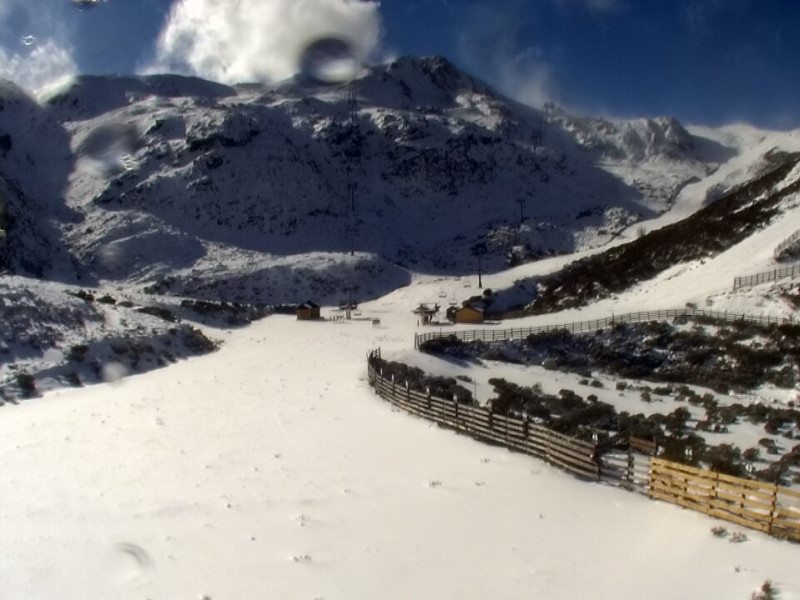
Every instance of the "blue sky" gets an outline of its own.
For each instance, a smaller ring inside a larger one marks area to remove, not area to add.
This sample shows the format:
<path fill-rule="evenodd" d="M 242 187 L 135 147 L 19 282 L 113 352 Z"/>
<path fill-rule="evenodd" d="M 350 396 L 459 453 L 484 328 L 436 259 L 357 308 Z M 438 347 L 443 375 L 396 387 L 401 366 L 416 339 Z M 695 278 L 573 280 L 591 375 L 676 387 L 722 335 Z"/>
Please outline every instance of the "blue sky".
<path fill-rule="evenodd" d="M 181 6 L 168 0 L 107 0 L 88 10 L 79 10 L 66 0 L 0 0 L 0 73 L 34 89 L 59 74 L 178 70 L 212 78 L 276 80 L 290 73 L 297 41 L 330 29 L 355 39 L 372 62 L 401 54 L 441 54 L 507 94 L 536 106 L 548 100 L 581 113 L 626 117 L 673 115 L 685 123 L 716 125 L 744 121 L 760 127 L 783 129 L 800 127 L 800 2 L 794 0 L 385 0 L 379 4 L 349 0 L 184 0 Z"/>

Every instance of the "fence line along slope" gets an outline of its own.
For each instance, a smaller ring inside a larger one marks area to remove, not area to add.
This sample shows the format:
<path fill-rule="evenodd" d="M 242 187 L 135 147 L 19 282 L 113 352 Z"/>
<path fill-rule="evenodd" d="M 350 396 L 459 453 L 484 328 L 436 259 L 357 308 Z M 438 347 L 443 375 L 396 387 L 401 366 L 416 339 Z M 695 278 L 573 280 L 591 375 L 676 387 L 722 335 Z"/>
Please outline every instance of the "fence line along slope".
<path fill-rule="evenodd" d="M 544 332 L 565 330 L 574 333 L 591 332 L 611 327 L 623 323 L 637 323 L 666 320 L 684 317 L 699 317 L 728 322 L 737 322 L 741 321 L 763 325 L 795 323 L 795 320 L 777 317 L 687 308 L 627 313 L 599 319 L 527 327 L 498 329 L 493 327 L 487 327 L 480 329 L 441 331 L 432 331 L 422 334 L 415 334 L 414 347 L 418 348 L 427 341 L 454 336 L 462 341 L 500 341 L 526 338 L 530 335 Z"/>

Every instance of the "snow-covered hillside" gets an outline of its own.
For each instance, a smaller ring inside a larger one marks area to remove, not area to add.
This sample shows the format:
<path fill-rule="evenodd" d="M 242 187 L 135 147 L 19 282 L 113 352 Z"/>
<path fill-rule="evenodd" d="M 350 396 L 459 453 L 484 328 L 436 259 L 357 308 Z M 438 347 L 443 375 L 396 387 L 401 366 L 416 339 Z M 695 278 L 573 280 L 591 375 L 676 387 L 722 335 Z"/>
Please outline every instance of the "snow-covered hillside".
<path fill-rule="evenodd" d="M 8 493 L 0 495 L 1 598 L 460 598 L 749 598 L 770 579 L 782 600 L 800 599 L 796 546 L 752 531 L 725 539 L 712 535 L 710 518 L 606 486 L 579 481 L 539 461 L 449 433 L 392 408 L 376 397 L 366 382 L 366 352 L 380 345 L 386 355 L 432 364 L 411 350 L 418 303 L 459 304 L 479 293 L 473 246 L 485 244 L 483 284 L 510 305 L 532 300 L 538 279 L 578 259 L 679 223 L 730 190 L 760 177 L 783 152 L 800 151 L 800 133 L 759 132 L 740 125 L 714 131 L 662 119 L 626 121 L 574 116 L 549 105 L 543 112 L 511 102 L 442 59 L 402 59 L 366 73 L 358 82 L 356 105 L 348 103 L 347 87 L 224 85 L 182 77 L 81 77 L 36 103 L 11 84 L 0 85 L 0 447 Z M 753 201 L 782 194 L 764 226 L 722 251 L 679 263 L 587 306 L 512 321 L 514 327 L 602 318 L 626 312 L 689 306 L 784 317 L 796 316 L 800 297 L 791 278 L 733 291 L 732 277 L 775 269 L 774 248 L 800 230 L 800 169 L 795 168 Z M 312 299 L 323 304 L 323 317 L 337 317 L 335 303 L 352 295 L 361 301 L 358 318 L 307 323 L 277 314 L 243 327 L 269 311 L 267 304 Z M 470 378 L 484 401 L 493 372 L 482 365 L 447 365 Z M 796 401 L 790 389 L 753 391 L 753 400 Z M 548 374 L 515 371 L 520 384 Z M 574 383 L 550 374 L 547 390 Z M 506 270 L 509 253 L 522 264 Z"/>
<path fill-rule="evenodd" d="M 519 258 L 567 252 L 600 245 L 634 222 L 658 216 L 671 208 L 678 193 L 686 184 L 703 179 L 737 154 L 739 148 L 692 134 L 673 119 L 621 122 L 568 116 L 554 107 L 543 112 L 511 102 L 441 58 L 404 58 L 371 70 L 358 80 L 355 105 L 348 104 L 348 87 L 315 87 L 293 80 L 271 87 L 248 85 L 233 87 L 176 76 L 128 77 L 82 76 L 48 93 L 41 103 L 5 110 L 9 148 L 1 164 L 3 176 L 17 182 L 22 193 L 36 201 L 59 201 L 70 214 L 56 217 L 84 281 L 150 281 L 172 274 L 175 292 L 198 293 L 219 276 L 218 257 L 230 249 L 256 259 L 263 267 L 255 271 L 228 263 L 229 276 L 253 283 L 247 300 L 276 301 L 295 299 L 296 289 L 288 275 L 276 285 L 268 269 L 276 261 L 312 253 L 341 253 L 354 248 L 365 262 L 380 264 L 383 259 L 425 272 L 443 272 L 473 264 L 470 248 L 481 241 L 488 244 L 487 268 L 499 268 L 515 247 Z M 61 139 L 47 145 L 50 187 L 45 189 L 36 161 L 24 167 L 29 146 L 41 149 L 40 139 Z M 46 122 L 55 133 L 41 132 L 39 122 Z"/>
<path fill-rule="evenodd" d="M 0 582 L 3 597 L 41 600 L 53 598 L 188 599 L 312 598 L 393 599 L 577 598 L 746 600 L 769 579 L 783 600 L 800 599 L 796 545 L 612 487 L 580 481 L 539 460 L 457 435 L 393 408 L 375 395 L 366 382 L 366 351 L 379 345 L 388 354 L 408 350 L 416 318 L 408 311 L 411 298 L 438 294 L 439 282 L 421 282 L 363 306 L 363 316 L 381 319 L 380 328 L 366 321 L 303 323 L 291 317 L 272 316 L 246 329 L 221 333 L 221 351 L 110 385 L 62 391 L 0 410 L 0 450 L 9 493 L 0 496 L 2 523 Z M 737 544 L 711 534 L 715 525 L 745 537 Z M 479 366 L 469 375 L 485 379 L 489 370 Z"/>
<path fill-rule="evenodd" d="M 540 111 L 511 101 L 441 58 L 404 58 L 366 71 L 355 86 L 320 87 L 292 79 L 271 87 L 251 84 L 229 86 L 182 76 L 80 76 L 35 101 L 9 82 L 0 86 L 0 269 L 19 276 L 110 291 L 149 294 L 136 302 L 175 306 L 182 298 L 263 304 L 304 301 L 337 302 L 351 295 L 364 302 L 410 283 L 416 275 L 457 276 L 476 270 L 476 247 L 484 270 L 495 274 L 512 263 L 575 252 L 589 252 L 630 239 L 639 227 L 650 230 L 680 220 L 726 191 L 758 175 L 776 152 L 800 149 L 800 136 L 734 127 L 718 130 L 687 128 L 671 118 L 625 121 L 570 115 L 551 105 Z M 33 284 L 25 288 L 42 302 L 29 302 L 30 321 L 46 321 L 75 345 L 73 327 L 48 309 L 55 294 Z M 45 353 L 53 342 L 45 336 L 25 350 L 4 355 L 7 365 Z M 523 285 L 505 296 L 523 304 L 530 291 Z M 532 267 L 537 274 L 554 262 Z"/>

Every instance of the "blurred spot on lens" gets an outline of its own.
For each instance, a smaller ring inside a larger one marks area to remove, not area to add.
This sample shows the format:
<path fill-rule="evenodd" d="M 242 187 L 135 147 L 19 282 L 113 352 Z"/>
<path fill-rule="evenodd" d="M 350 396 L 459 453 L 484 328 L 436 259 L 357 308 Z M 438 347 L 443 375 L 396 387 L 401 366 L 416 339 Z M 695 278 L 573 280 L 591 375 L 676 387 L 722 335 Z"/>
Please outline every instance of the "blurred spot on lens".
<path fill-rule="evenodd" d="M 126 367 L 120 363 L 116 362 L 110 362 L 103 366 L 102 373 L 103 380 L 108 383 L 117 383 L 127 375 L 128 371 Z"/>
<path fill-rule="evenodd" d="M 298 69 L 301 77 L 317 84 L 328 85 L 345 82 L 357 76 L 360 66 L 353 43 L 346 39 L 335 37 L 322 37 L 314 40 L 307 44 L 300 54 Z"/>
<path fill-rule="evenodd" d="M 132 124 L 112 123 L 97 127 L 81 142 L 77 149 L 78 154 L 93 161 L 101 171 L 108 173 L 134 169 L 137 164 L 133 156 L 140 143 L 140 136 L 136 127 Z"/>

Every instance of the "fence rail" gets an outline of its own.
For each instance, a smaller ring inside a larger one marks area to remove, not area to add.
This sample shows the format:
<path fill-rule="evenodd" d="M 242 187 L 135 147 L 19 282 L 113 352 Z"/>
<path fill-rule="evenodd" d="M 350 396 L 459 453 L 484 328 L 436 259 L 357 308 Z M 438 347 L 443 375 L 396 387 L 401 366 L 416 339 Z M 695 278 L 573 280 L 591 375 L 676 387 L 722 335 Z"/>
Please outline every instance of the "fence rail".
<path fill-rule="evenodd" d="M 600 319 L 557 324 L 550 324 L 523 328 L 499 329 L 490 327 L 472 330 L 433 331 L 422 334 L 415 334 L 414 345 L 417 349 L 426 341 L 454 336 L 462 341 L 502 341 L 516 339 L 525 339 L 528 335 L 554 331 L 567 331 L 573 333 L 593 332 L 601 329 L 605 329 L 621 323 L 637 323 L 653 321 L 660 321 L 682 317 L 703 317 L 721 321 L 734 322 L 741 321 L 760 324 L 775 324 L 794 323 L 792 319 L 769 316 L 752 315 L 688 308 L 651 311 L 643 311 L 612 316 Z M 800 265 L 797 265 L 797 274 L 800 275 Z"/>
<path fill-rule="evenodd" d="M 410 389 L 402 382 L 396 382 L 384 377 L 380 371 L 376 371 L 369 359 L 368 370 L 369 382 L 381 397 L 400 408 L 451 429 L 465 433 L 475 438 L 497 444 L 541 458 L 578 476 L 596 480 L 601 478 L 600 464 L 597 459 L 597 450 L 594 444 L 564 435 L 524 418 L 500 415 L 482 407 L 462 405 L 454 400 L 440 398 Z M 369 358 L 380 358 L 380 349 L 370 353 Z"/>
<path fill-rule="evenodd" d="M 792 250 L 791 254 L 796 254 L 796 246 L 800 245 L 800 229 L 793 234 L 777 246 L 774 252 L 774 256 L 775 260 L 782 260 L 785 254 L 788 250 Z"/>
<path fill-rule="evenodd" d="M 368 379 L 370 384 L 383 399 L 413 414 L 481 440 L 497 444 L 541 458 L 578 476 L 630 490 L 775 536 L 800 542 L 800 492 L 768 483 L 734 477 L 649 456 L 654 447 L 642 440 L 631 444 L 628 451 L 611 451 L 600 456 L 594 444 L 558 433 L 524 418 L 510 417 L 496 414 L 485 408 L 461 405 L 455 401 L 412 390 L 403 383 L 388 379 L 373 366 L 374 358 L 381 359 L 381 351 L 377 349 L 368 354 Z"/>
<path fill-rule="evenodd" d="M 733 290 L 736 291 L 743 288 L 749 288 L 759 284 L 779 280 L 779 279 L 800 277 L 800 264 L 795 264 L 768 271 L 746 276 L 734 277 Z"/>
<path fill-rule="evenodd" d="M 648 496 L 659 499 L 770 534 L 800 542 L 800 492 L 780 487 L 769 483 L 739 478 L 653 458 L 651 467 Z"/>
<path fill-rule="evenodd" d="M 649 487 L 651 462 L 651 456 L 635 452 L 633 447 L 628 452 L 620 451 L 612 451 L 604 454 L 600 457 L 601 469 L 601 480 L 607 484 L 647 495 Z"/>

